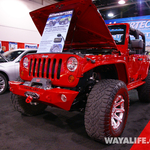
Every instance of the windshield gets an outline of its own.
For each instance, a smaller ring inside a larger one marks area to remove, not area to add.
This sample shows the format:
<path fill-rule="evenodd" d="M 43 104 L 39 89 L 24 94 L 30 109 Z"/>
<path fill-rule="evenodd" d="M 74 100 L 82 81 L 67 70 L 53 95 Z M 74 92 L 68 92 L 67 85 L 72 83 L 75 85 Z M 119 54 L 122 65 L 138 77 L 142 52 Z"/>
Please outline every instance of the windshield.
<path fill-rule="evenodd" d="M 4 53 L 3 52 L 3 57 L 4 55 L 7 60 L 8 61 L 12 61 L 16 59 L 22 52 L 23 54 L 23 50 L 20 50 L 16 51 L 8 51 Z"/>
<path fill-rule="evenodd" d="M 125 38 L 126 26 L 124 25 L 109 25 L 108 28 L 110 31 L 114 40 L 115 40 L 116 44 L 120 45 L 118 44 L 124 44 L 125 40 Z"/>
<path fill-rule="evenodd" d="M 0 64 L 2 62 L 6 62 L 6 61 L 3 56 L 4 55 L 0 54 Z"/>

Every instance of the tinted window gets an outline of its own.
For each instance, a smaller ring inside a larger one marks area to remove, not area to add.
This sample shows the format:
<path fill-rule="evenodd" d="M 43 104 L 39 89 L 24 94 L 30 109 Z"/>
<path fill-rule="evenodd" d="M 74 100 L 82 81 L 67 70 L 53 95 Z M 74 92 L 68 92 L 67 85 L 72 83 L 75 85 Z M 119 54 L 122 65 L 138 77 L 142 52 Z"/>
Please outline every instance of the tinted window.
<path fill-rule="evenodd" d="M 0 56 L 0 62 L 6 62 L 6 61 L 2 56 L 1 54 Z"/>
<path fill-rule="evenodd" d="M 4 52 L 4 55 L 8 61 L 12 61 L 16 59 L 20 54 L 24 52 L 25 51 L 18 50 L 20 51 L 13 51 L 9 53 L 7 53 L 5 54 Z"/>
<path fill-rule="evenodd" d="M 20 60 L 17 61 L 19 62 L 22 58 L 24 56 L 30 54 L 32 54 L 38 52 L 35 50 L 31 50 L 33 51 L 29 51 L 25 53 L 21 56 Z"/>
<path fill-rule="evenodd" d="M 125 38 L 126 26 L 124 25 L 109 25 L 108 28 L 110 31 L 114 40 L 115 40 L 116 44 L 124 44 Z"/>
<path fill-rule="evenodd" d="M 26 55 L 36 53 L 38 51 L 34 50 L 33 51 L 29 51 L 22 55 L 22 57 Z"/>

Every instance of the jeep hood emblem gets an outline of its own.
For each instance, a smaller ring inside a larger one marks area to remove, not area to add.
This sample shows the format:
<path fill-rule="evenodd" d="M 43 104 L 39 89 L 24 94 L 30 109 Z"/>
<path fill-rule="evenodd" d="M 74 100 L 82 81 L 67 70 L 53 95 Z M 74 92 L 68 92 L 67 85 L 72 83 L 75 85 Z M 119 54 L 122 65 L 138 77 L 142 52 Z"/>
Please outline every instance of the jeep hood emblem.
<path fill-rule="evenodd" d="M 42 58 L 47 58 L 49 56 L 47 55 L 43 55 Z"/>

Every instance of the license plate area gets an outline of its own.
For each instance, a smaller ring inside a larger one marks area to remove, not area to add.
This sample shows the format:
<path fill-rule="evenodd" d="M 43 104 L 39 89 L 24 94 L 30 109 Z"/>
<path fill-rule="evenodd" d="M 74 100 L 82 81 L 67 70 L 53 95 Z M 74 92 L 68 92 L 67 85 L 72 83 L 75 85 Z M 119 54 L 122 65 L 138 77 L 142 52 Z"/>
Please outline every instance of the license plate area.
<path fill-rule="evenodd" d="M 32 100 L 36 100 L 39 99 L 39 95 L 36 93 L 31 92 L 27 91 L 26 93 L 25 91 L 25 96 L 28 97 L 30 96 L 32 99 Z"/>

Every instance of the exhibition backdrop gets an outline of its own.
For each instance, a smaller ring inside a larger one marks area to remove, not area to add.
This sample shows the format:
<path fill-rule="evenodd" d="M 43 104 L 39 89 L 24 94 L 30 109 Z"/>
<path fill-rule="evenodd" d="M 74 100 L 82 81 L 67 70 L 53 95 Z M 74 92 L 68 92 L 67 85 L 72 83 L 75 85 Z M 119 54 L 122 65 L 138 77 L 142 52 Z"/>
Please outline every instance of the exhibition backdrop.
<path fill-rule="evenodd" d="M 146 15 L 148 16 L 131 17 L 127 18 L 113 19 L 109 20 L 105 20 L 106 25 L 107 24 L 118 23 L 129 23 L 131 27 L 139 30 L 145 34 L 146 40 L 146 50 L 149 50 L 150 52 L 150 15 Z M 5 46 L 7 51 L 12 49 L 19 48 L 36 48 L 40 45 L 39 44 L 25 43 L 14 42 L 6 41 L 0 41 L 0 50 L 2 46 Z M 67 22 L 68 25 L 66 29 L 67 32 L 67 28 L 69 27 L 69 23 Z M 72 12 L 70 13 L 71 17 L 72 17 Z M 57 21 L 60 22 L 60 21 L 61 20 Z M 70 20 L 69 21 L 70 23 Z"/>
<path fill-rule="evenodd" d="M 116 19 L 106 20 L 105 21 L 106 24 L 119 23 L 129 23 L 132 28 L 137 29 L 144 33 L 146 38 L 146 49 L 149 50 L 150 50 L 150 15 L 146 15 L 148 16 L 131 17 L 127 18 Z"/>
<path fill-rule="evenodd" d="M 21 49 L 25 48 L 29 48 L 36 49 L 38 48 L 39 44 L 29 43 L 24 43 L 16 42 L 4 41 L 0 41 L 0 49 L 1 51 L 1 47 L 4 46 L 6 47 L 6 51 L 10 51 L 9 50 L 20 48 L 18 49 L 22 48 Z"/>

